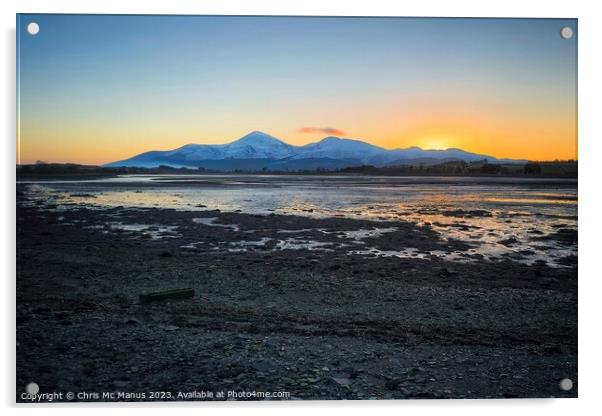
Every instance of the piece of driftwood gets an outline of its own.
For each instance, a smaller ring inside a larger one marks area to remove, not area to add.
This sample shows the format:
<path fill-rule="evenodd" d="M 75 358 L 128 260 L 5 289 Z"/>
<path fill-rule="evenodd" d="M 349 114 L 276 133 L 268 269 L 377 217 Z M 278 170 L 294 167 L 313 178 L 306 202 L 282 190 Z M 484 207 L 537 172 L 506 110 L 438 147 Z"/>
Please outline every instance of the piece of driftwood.
<path fill-rule="evenodd" d="M 139 295 L 139 300 L 140 304 L 147 304 L 152 302 L 165 300 L 176 299 L 189 299 L 194 297 L 194 289 L 190 288 L 185 288 L 183 289 L 175 289 L 164 291 L 155 292 L 147 293 L 143 293 Z"/>

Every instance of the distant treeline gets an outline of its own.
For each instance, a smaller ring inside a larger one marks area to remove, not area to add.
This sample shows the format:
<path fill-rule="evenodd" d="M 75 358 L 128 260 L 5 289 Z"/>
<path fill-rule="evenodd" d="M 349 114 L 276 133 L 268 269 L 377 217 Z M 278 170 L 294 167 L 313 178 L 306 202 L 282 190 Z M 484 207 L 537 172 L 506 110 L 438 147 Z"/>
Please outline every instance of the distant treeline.
<path fill-rule="evenodd" d="M 91 165 L 82 165 L 70 163 L 39 163 L 27 165 L 17 165 L 17 177 L 57 178 L 64 177 L 97 178 L 128 174 L 179 174 L 202 173 L 248 173 L 305 174 L 356 174 L 402 176 L 531 176 L 576 178 L 578 173 L 578 162 L 574 160 L 530 162 L 523 164 L 509 163 L 503 164 L 493 163 L 483 160 L 475 162 L 451 161 L 438 164 L 377 167 L 369 165 L 349 167 L 333 170 L 320 169 L 314 170 L 284 171 L 276 171 L 264 169 L 251 171 L 239 170 L 228 172 L 206 169 L 201 167 L 194 169 L 163 166 L 155 168 L 122 167 L 116 168 L 109 168 Z"/>
<path fill-rule="evenodd" d="M 83 165 L 71 163 L 53 163 L 37 162 L 39 163 L 24 165 L 17 165 L 17 177 L 21 176 L 32 177 L 71 177 L 75 176 L 85 178 L 92 178 L 109 177 L 126 174 L 171 174 L 175 173 L 188 174 L 199 171 L 183 168 L 178 169 L 167 166 L 155 168 L 143 168 L 131 167 L 109 168 L 93 165 Z"/>
<path fill-rule="evenodd" d="M 578 173 L 578 162 L 573 160 L 559 161 L 528 162 L 524 164 L 509 163 L 505 164 L 501 163 L 489 163 L 485 161 L 471 162 L 453 161 L 432 165 L 408 165 L 384 167 L 365 166 L 351 167 L 340 169 L 339 172 L 346 173 L 401 176 L 405 175 L 410 176 L 415 175 L 468 176 L 487 176 L 491 175 L 508 176 L 531 176 L 554 177 L 563 177 L 576 178 Z"/>

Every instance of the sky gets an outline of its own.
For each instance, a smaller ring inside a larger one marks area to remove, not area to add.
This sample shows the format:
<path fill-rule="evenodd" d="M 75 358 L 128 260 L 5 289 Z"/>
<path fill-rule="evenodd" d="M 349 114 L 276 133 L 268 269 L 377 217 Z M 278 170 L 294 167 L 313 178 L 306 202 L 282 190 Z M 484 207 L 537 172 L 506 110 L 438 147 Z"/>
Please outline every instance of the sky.
<path fill-rule="evenodd" d="M 457 148 L 498 157 L 540 160 L 577 159 L 576 67 L 577 19 L 477 19 L 169 16 L 34 15 L 17 15 L 17 74 L 18 132 L 17 163 L 58 162 L 101 164 L 123 159 L 148 150 L 170 150 L 189 143 L 213 144 L 230 142 L 256 129 L 300 146 L 331 135 L 359 139 L 388 149 L 418 146 L 427 149 Z M 39 33 L 32 37 L 25 29 L 30 22 L 39 23 Z M 559 31 L 567 25 L 575 32 L 571 39 L 562 39 Z"/>

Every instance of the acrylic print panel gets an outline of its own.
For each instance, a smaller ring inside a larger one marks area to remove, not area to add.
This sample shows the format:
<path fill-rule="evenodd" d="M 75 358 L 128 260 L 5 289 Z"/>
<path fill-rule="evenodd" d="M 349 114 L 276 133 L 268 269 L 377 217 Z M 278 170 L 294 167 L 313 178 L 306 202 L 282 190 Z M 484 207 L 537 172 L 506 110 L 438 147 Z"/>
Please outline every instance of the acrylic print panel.
<path fill-rule="evenodd" d="M 577 169 L 576 90 L 577 23 L 576 19 L 491 19 L 77 15 L 26 14 L 17 16 L 18 110 L 17 205 L 17 326 L 16 401 L 135 401 L 497 398 L 577 397 Z"/>

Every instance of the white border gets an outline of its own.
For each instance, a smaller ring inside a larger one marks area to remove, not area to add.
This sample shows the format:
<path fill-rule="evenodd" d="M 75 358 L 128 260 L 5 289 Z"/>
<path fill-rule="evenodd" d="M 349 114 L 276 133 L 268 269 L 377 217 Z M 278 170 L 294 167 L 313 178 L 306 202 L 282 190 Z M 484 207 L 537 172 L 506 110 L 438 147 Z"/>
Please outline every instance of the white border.
<path fill-rule="evenodd" d="M 171 408 L 196 414 L 213 413 L 237 414 L 243 410 L 256 414 L 304 414 L 311 413 L 326 414 L 335 411 L 352 415 L 365 414 L 368 410 L 383 413 L 417 412 L 429 414 L 462 415 L 474 414 L 505 415 L 516 412 L 531 412 L 562 415 L 592 412 L 596 407 L 602 371 L 599 363 L 600 331 L 598 299 L 602 293 L 602 272 L 596 258 L 600 233 L 600 182 L 600 167 L 602 132 L 600 125 L 602 109 L 596 104 L 601 96 L 600 79 L 602 72 L 600 48 L 602 20 L 594 1 L 558 0 L 538 1 L 515 0 L 495 1 L 459 0 L 425 0 L 408 2 L 377 0 L 364 1 L 350 0 L 300 0 L 296 1 L 240 0 L 207 1 L 199 0 L 90 0 L 83 2 L 60 0 L 47 1 L 39 0 L 5 0 L 0 2 L 3 31 L 3 63 L 1 67 L 4 96 L 1 101 L 4 132 L 1 166 L 3 179 L 0 183 L 3 198 L 0 206 L 3 232 L 0 253 L 5 272 L 2 276 L 2 311 L 3 317 L 1 349 L 2 353 L 0 384 L 1 403 L 11 415 L 15 410 L 14 357 L 15 253 L 14 249 L 15 233 L 14 197 L 15 193 L 15 13 L 65 13 L 190 14 L 315 15 L 380 16 L 557 17 L 579 18 L 579 161 L 580 165 L 579 186 L 579 267 L 579 399 L 551 400 L 485 400 L 366 402 L 318 402 L 194 404 L 186 403 L 170 404 Z M 136 409 L 147 413 L 164 415 L 169 410 L 160 404 L 105 404 L 100 406 L 46 405 L 40 410 L 45 414 L 86 413 L 104 415 L 108 412 L 120 414 Z M 32 407 L 26 407 L 20 414 L 33 412 Z"/>

